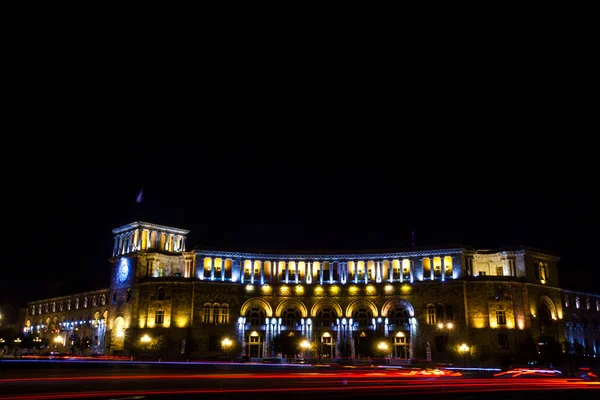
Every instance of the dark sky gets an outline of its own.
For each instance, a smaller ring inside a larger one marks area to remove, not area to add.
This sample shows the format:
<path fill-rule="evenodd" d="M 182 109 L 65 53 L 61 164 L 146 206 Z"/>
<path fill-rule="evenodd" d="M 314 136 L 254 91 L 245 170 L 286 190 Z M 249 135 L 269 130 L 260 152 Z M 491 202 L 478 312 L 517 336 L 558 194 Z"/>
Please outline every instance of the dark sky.
<path fill-rule="evenodd" d="M 109 263 L 113 242 L 111 229 L 139 219 L 189 229 L 188 247 L 201 246 L 237 249 L 360 250 L 410 247 L 412 230 L 418 246 L 460 244 L 483 248 L 522 245 L 548 250 L 562 257 L 559 267 L 562 286 L 595 292 L 600 275 L 594 263 L 597 219 L 589 166 L 574 163 L 565 166 L 555 149 L 519 146 L 517 142 L 480 144 L 478 148 L 464 147 L 467 141 L 436 143 L 436 136 L 425 135 L 421 140 L 407 141 L 399 134 L 328 137 L 312 137 L 282 133 L 269 137 L 248 133 L 242 141 L 236 136 L 214 134 L 214 140 L 178 137 L 178 132 L 164 132 L 141 145 L 118 144 L 119 136 L 96 138 L 106 144 L 65 147 L 71 140 L 32 145 L 17 151 L 16 163 L 5 162 L 5 228 L 0 302 L 21 305 L 26 301 L 109 286 Z M 144 201 L 139 204 L 134 201 L 142 186 Z M 164 144 L 174 140 L 182 145 Z"/>

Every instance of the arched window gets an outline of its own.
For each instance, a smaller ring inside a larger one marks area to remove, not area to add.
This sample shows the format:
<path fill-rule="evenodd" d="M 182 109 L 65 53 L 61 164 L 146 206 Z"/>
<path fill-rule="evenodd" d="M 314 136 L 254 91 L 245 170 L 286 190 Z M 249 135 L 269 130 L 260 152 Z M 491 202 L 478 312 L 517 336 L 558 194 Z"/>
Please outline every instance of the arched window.
<path fill-rule="evenodd" d="M 229 322 L 229 305 L 227 304 L 222 304 L 220 311 L 220 323 L 223 324 L 228 324 Z"/>
<path fill-rule="evenodd" d="M 388 311 L 387 317 L 388 316 L 389 323 L 394 325 L 399 326 L 403 325 L 409 322 L 409 315 L 406 309 L 400 306 L 392 308 Z"/>
<path fill-rule="evenodd" d="M 439 303 L 436 307 L 436 320 L 438 321 L 442 321 L 444 318 L 444 306 L 440 304 Z"/>
<path fill-rule="evenodd" d="M 220 305 L 216 303 L 212 305 L 212 321 L 214 324 L 218 324 L 219 320 L 219 313 Z"/>
<path fill-rule="evenodd" d="M 316 323 L 318 326 L 329 327 L 333 326 L 335 322 L 336 317 L 336 313 L 333 309 L 329 308 L 322 308 L 317 312 L 316 317 Z"/>
<path fill-rule="evenodd" d="M 248 310 L 246 314 L 247 321 L 252 325 L 261 325 L 261 321 L 264 321 L 265 317 L 265 313 L 263 309 L 258 307 L 256 307 Z"/>
<path fill-rule="evenodd" d="M 354 322 L 356 326 L 361 327 L 368 327 L 370 324 L 373 317 L 371 311 L 367 308 L 358 308 L 360 309 L 355 309 L 352 313 L 352 317 Z"/>
<path fill-rule="evenodd" d="M 575 297 L 575 306 L 578 310 L 580 307 L 581 306 L 579 297 L 577 297 L 579 296 Z"/>
<path fill-rule="evenodd" d="M 282 316 L 282 322 L 284 326 L 291 327 L 296 327 L 299 323 L 299 318 L 300 314 L 297 309 L 291 308 L 283 311 Z"/>
<path fill-rule="evenodd" d="M 430 304 L 427 307 L 427 324 L 432 325 L 436 325 L 436 310 L 434 305 Z"/>
<path fill-rule="evenodd" d="M 165 291 L 164 287 L 159 287 L 157 291 L 157 300 L 165 300 Z"/>
<path fill-rule="evenodd" d="M 452 321 L 454 318 L 453 311 L 453 307 L 450 305 L 449 304 L 446 308 L 446 318 L 450 321 Z"/>
<path fill-rule="evenodd" d="M 205 303 L 203 307 L 203 323 L 205 323 L 207 324 L 211 322 L 210 320 L 211 318 L 211 304 L 209 303 Z"/>

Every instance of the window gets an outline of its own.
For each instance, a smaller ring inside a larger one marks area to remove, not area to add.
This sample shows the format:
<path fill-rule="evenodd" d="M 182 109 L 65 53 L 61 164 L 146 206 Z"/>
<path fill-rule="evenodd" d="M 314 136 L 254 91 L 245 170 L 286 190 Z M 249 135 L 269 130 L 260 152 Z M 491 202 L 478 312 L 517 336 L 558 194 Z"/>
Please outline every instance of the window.
<path fill-rule="evenodd" d="M 96 307 L 97 305 L 97 298 L 98 297 L 94 296 L 92 298 L 92 307 Z"/>
<path fill-rule="evenodd" d="M 295 309 L 286 309 L 282 314 L 282 322 L 284 326 L 291 327 L 296 327 L 298 322 L 299 322 L 299 312 Z"/>
<path fill-rule="evenodd" d="M 165 291 L 164 287 L 159 287 L 157 290 L 157 300 L 165 300 Z"/>
<path fill-rule="evenodd" d="M 369 309 L 364 308 L 360 308 L 362 309 L 357 309 L 352 312 L 352 317 L 356 326 L 361 327 L 368 327 L 372 318 L 372 314 Z"/>
<path fill-rule="evenodd" d="M 596 300 L 596 311 L 600 312 L 600 300 Z"/>
<path fill-rule="evenodd" d="M 227 304 L 223 304 L 221 309 L 220 310 L 220 322 L 221 324 L 225 324 L 229 323 L 229 307 Z"/>
<path fill-rule="evenodd" d="M 444 320 L 444 306 L 440 304 L 436 306 L 436 319 L 439 323 L 440 322 L 443 320 Z"/>
<path fill-rule="evenodd" d="M 486 276 L 486 272 L 484 271 L 479 271 L 478 274 L 478 276 Z"/>
<path fill-rule="evenodd" d="M 203 323 L 207 324 L 210 323 L 211 313 L 211 307 L 210 303 L 206 303 L 203 308 Z"/>
<path fill-rule="evenodd" d="M 49 312 L 49 307 L 47 302 L 45 305 L 44 303 L 44 312 L 47 313 Z"/>
<path fill-rule="evenodd" d="M 446 309 L 446 316 L 448 320 L 452 321 L 454 319 L 453 312 L 453 307 L 450 305 L 448 305 Z"/>
<path fill-rule="evenodd" d="M 56 312 L 56 302 L 53 302 L 52 305 L 52 311 L 53 313 Z M 588 298 L 588 302 L 589 304 L 589 300 Z"/>
<path fill-rule="evenodd" d="M 439 352 L 444 352 L 446 348 L 448 341 L 448 336 L 446 335 L 439 335 L 441 336 L 436 336 L 436 350 Z"/>
<path fill-rule="evenodd" d="M 80 302 L 78 297 L 77 299 L 76 297 L 75 302 L 75 309 L 79 309 Z"/>
<path fill-rule="evenodd" d="M 506 325 L 506 315 L 505 311 L 501 310 L 497 310 L 499 311 L 496 311 L 496 321 L 498 325 Z"/>
<path fill-rule="evenodd" d="M 401 325 L 405 324 L 409 322 L 409 317 L 408 313 L 405 309 L 401 307 L 397 307 L 390 310 L 388 313 L 389 320 L 390 324 L 397 325 Z"/>
<path fill-rule="evenodd" d="M 591 303 L 590 298 L 586 298 L 586 309 L 589 310 L 591 309 Z"/>
<path fill-rule="evenodd" d="M 67 302 L 67 310 L 71 310 L 71 301 L 70 298 Z"/>
<path fill-rule="evenodd" d="M 263 309 L 258 307 L 254 307 L 247 312 L 247 320 L 249 321 L 250 325 L 260 325 L 262 320 L 264 320 L 265 316 L 265 313 Z"/>
<path fill-rule="evenodd" d="M 579 309 L 581 305 L 580 304 L 580 300 L 578 296 L 576 297 L 575 298 L 575 306 L 578 310 Z"/>
<path fill-rule="evenodd" d="M 106 305 L 106 296 L 104 293 L 101 297 L 101 305 L 104 306 Z"/>
<path fill-rule="evenodd" d="M 564 300 L 565 307 L 568 308 L 570 307 L 570 299 L 568 295 L 565 295 Z"/>
<path fill-rule="evenodd" d="M 88 297 L 84 297 L 84 300 L 83 307 L 86 308 L 88 307 Z"/>
<path fill-rule="evenodd" d="M 506 334 L 498 334 L 498 345 L 499 349 L 508 349 L 508 335 Z"/>
<path fill-rule="evenodd" d="M 496 266 L 496 275 L 499 276 L 504 276 L 504 270 L 503 266 Z"/>
<path fill-rule="evenodd" d="M 39 304 L 38 307 L 38 314 L 42 314 L 42 304 Z"/>
<path fill-rule="evenodd" d="M 219 313 L 220 305 L 216 303 L 212 305 L 212 321 L 214 324 L 218 324 L 219 320 Z"/>
<path fill-rule="evenodd" d="M 434 306 L 432 305 L 428 305 L 427 308 L 427 323 L 430 325 L 435 325 L 436 323 L 436 311 Z"/>
<path fill-rule="evenodd" d="M 35 315 L 36 314 L 35 310 L 36 312 L 36 308 L 35 305 L 33 306 L 32 307 L 31 315 Z"/>
<path fill-rule="evenodd" d="M 336 314 L 335 311 L 329 308 L 321 308 L 317 313 L 316 318 L 317 316 L 316 324 L 319 326 L 325 326 L 323 327 L 333 326 L 334 324 Z"/>
<path fill-rule="evenodd" d="M 155 323 L 158 324 L 163 324 L 164 322 L 164 311 L 159 309 L 159 310 L 156 311 L 155 316 Z"/>

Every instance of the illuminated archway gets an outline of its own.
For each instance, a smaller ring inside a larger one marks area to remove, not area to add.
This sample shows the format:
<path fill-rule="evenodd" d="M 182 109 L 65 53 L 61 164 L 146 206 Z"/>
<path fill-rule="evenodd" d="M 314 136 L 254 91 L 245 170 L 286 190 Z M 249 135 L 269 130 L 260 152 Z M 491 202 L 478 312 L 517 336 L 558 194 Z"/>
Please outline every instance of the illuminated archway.
<path fill-rule="evenodd" d="M 379 316 L 378 310 L 374 303 L 368 300 L 364 299 L 360 299 L 354 301 L 349 304 L 346 310 L 346 317 L 351 318 L 354 310 L 360 308 L 368 308 L 371 312 L 373 317 L 375 318 Z"/>
<path fill-rule="evenodd" d="M 556 307 L 554 303 L 548 296 L 543 295 L 538 298 L 538 306 L 537 304 L 538 312 L 538 316 L 540 307 L 542 304 L 546 306 L 550 312 L 553 320 L 557 319 L 557 311 Z"/>
<path fill-rule="evenodd" d="M 272 317 L 273 313 L 272 308 L 270 304 L 264 300 L 259 298 L 253 298 L 246 301 L 242 306 L 240 315 L 246 315 L 248 309 L 258 307 L 264 309 L 265 313 L 267 317 Z"/>
<path fill-rule="evenodd" d="M 310 314 L 312 318 L 316 317 L 317 313 L 321 308 L 325 307 L 329 307 L 335 310 L 337 314 L 337 317 L 342 317 L 343 315 L 343 311 L 341 307 L 337 302 L 330 300 L 321 300 L 316 303 L 315 303 L 311 309 Z"/>
<path fill-rule="evenodd" d="M 409 316 L 412 317 L 415 315 L 413 306 L 407 301 L 403 299 L 399 298 L 395 298 L 388 301 L 383 305 L 381 313 L 382 316 L 387 316 L 388 312 L 392 307 L 397 308 L 397 307 L 401 307 L 405 309 L 409 312 Z"/>
<path fill-rule="evenodd" d="M 276 316 L 281 317 L 283 310 L 290 308 L 297 308 L 301 313 L 301 317 L 306 318 L 308 317 L 308 311 L 306 306 L 301 302 L 297 300 L 293 299 L 288 299 L 283 301 L 277 306 L 276 311 Z"/>

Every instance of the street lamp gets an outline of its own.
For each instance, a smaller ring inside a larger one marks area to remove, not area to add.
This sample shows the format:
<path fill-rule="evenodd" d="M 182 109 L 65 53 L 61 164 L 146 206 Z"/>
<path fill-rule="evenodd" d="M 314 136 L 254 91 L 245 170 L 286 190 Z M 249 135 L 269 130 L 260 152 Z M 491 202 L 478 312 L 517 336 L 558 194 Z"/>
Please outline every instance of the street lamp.
<path fill-rule="evenodd" d="M 308 350 L 310 347 L 310 342 L 309 344 L 308 340 L 303 340 L 300 344 L 301 347 L 307 354 L 303 354 L 303 355 L 306 359 L 308 354 Z"/>
<path fill-rule="evenodd" d="M 377 347 L 384 357 L 387 357 L 388 353 L 389 346 L 388 346 L 387 342 L 383 341 L 377 345 Z"/>
<path fill-rule="evenodd" d="M 464 343 L 462 343 L 459 347 L 458 349 L 459 351 L 463 356 L 463 362 L 465 368 L 466 366 L 466 355 L 469 351 L 469 349 L 470 349 L 468 345 Z"/>
<path fill-rule="evenodd" d="M 144 343 L 149 343 L 151 341 L 151 337 L 147 334 L 146 334 L 140 338 L 140 341 Z"/>
<path fill-rule="evenodd" d="M 226 352 L 230 349 L 233 344 L 233 341 L 226 337 L 221 342 L 222 347 L 225 352 Z"/>
<path fill-rule="evenodd" d="M 60 343 L 61 345 L 63 341 L 61 337 L 60 336 L 56 336 L 53 340 L 55 344 L 55 352 L 57 352 L 57 348 Z"/>

